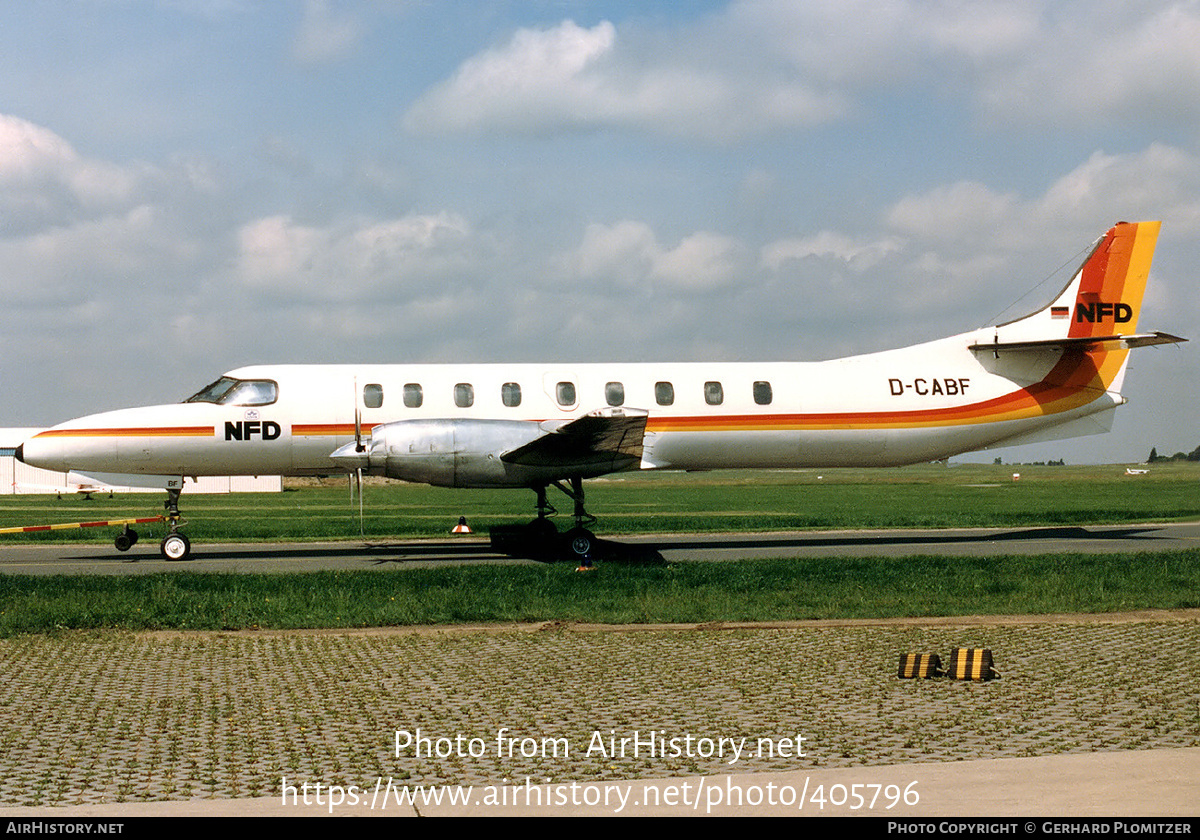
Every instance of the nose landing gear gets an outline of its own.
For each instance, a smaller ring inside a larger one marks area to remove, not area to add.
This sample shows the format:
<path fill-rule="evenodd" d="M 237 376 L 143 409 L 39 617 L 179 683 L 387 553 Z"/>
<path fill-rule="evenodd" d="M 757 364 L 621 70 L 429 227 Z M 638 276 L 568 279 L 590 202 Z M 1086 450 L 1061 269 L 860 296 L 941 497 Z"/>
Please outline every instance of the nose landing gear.
<path fill-rule="evenodd" d="M 191 547 L 189 539 L 178 530 L 183 523 L 178 504 L 181 492 L 180 488 L 168 488 L 168 498 L 164 503 L 164 507 L 167 512 L 165 518 L 169 531 L 160 544 L 160 550 L 165 559 L 169 561 L 179 561 L 186 560 L 190 554 Z"/>

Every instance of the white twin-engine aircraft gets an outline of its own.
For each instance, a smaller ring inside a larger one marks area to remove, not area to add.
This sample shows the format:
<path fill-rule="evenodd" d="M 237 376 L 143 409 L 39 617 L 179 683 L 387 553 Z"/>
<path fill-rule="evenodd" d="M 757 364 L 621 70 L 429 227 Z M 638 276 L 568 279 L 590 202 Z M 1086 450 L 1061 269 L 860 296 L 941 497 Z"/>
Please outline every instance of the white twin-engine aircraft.
<path fill-rule="evenodd" d="M 583 479 L 624 470 L 889 466 L 942 459 L 968 451 L 1098 433 L 1109 430 L 1114 409 L 1126 401 L 1120 391 L 1130 348 L 1183 341 L 1167 334 L 1135 332 L 1160 222 L 1119 223 L 1101 237 L 1069 284 L 1049 305 L 1023 318 L 907 348 L 815 363 L 444 364 L 440 365 L 256 366 L 233 370 L 182 403 L 121 410 L 75 419 L 37 434 L 19 447 L 18 458 L 39 468 L 88 474 L 158 476 L 166 489 L 169 531 L 160 548 L 168 559 L 186 558 L 191 547 L 179 528 L 178 500 L 183 476 L 280 474 L 295 476 L 361 472 L 440 486 L 531 489 L 537 494 L 537 517 L 520 533 L 547 553 L 591 555 L 594 540 L 584 506 Z M 551 484 L 574 500 L 574 527 L 562 536 L 546 516 L 554 511 L 545 498 Z"/>

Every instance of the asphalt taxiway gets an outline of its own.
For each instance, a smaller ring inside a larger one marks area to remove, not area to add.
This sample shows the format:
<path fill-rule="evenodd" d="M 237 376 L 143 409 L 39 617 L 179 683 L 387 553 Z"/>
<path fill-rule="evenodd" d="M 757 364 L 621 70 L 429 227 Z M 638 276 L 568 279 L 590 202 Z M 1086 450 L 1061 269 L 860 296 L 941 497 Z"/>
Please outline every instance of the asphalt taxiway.
<path fill-rule="evenodd" d="M 1127 525 L 1015 528 L 775 532 L 762 534 L 702 534 L 629 536 L 602 541 L 621 559 L 679 562 L 779 557 L 860 557 L 1037 555 L 1063 553 L 1157 552 L 1189 549 L 1200 545 L 1200 522 Z M 450 563 L 531 563 L 492 551 L 486 536 L 474 535 L 455 539 L 389 541 L 383 540 L 306 543 L 194 543 L 190 560 L 169 563 L 159 554 L 157 540 L 146 538 L 124 554 L 105 544 L 69 545 L 1 545 L 0 574 L 142 574 L 185 570 L 228 573 L 251 572 L 258 573 L 441 566 Z"/>

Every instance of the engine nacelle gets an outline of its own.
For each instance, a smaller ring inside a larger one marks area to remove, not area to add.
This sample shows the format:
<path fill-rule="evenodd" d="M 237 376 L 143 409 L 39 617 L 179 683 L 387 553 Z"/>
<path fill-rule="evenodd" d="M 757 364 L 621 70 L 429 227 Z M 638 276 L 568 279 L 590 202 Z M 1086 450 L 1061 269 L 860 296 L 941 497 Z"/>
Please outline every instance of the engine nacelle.
<path fill-rule="evenodd" d="M 396 421 L 371 428 L 366 468 L 371 474 L 382 474 L 388 477 L 440 486 L 490 488 L 528 486 L 533 482 L 558 478 L 558 474 L 540 476 L 548 470 L 504 463 L 499 456 L 546 434 L 547 430 L 534 421 L 460 419 L 434 419 Z"/>

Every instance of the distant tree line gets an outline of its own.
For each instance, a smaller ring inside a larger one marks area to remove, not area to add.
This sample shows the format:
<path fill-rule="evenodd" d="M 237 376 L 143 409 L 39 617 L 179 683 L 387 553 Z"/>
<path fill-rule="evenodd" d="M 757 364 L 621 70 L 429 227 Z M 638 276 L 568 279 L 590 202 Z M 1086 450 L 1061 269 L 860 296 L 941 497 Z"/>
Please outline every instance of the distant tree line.
<path fill-rule="evenodd" d="M 1011 465 L 1022 466 L 1065 466 L 1065 459 L 1030 462 L 1012 462 Z M 1001 458 L 998 457 L 993 460 L 993 465 L 1000 465 L 1003 463 Z"/>
<path fill-rule="evenodd" d="M 1189 453 L 1178 452 L 1170 456 L 1158 455 L 1156 448 L 1152 447 L 1146 463 L 1185 461 L 1200 461 L 1200 445 Z"/>

